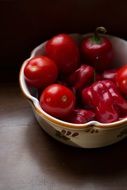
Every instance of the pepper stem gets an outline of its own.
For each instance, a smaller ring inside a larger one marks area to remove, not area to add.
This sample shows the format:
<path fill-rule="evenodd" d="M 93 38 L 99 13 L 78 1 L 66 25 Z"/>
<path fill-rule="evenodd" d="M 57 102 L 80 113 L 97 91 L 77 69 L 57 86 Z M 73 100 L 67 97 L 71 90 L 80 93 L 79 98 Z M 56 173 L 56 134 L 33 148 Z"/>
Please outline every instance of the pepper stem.
<path fill-rule="evenodd" d="M 101 33 L 105 34 L 107 32 L 106 28 L 105 28 L 102 26 L 98 27 L 97 27 L 94 33 L 92 41 L 93 40 L 95 43 L 100 44 L 101 42 L 101 38 L 99 34 Z"/>
<path fill-rule="evenodd" d="M 99 27 L 97 27 L 94 33 L 97 37 L 99 33 L 105 34 L 107 31 L 105 27 L 101 26 Z"/>

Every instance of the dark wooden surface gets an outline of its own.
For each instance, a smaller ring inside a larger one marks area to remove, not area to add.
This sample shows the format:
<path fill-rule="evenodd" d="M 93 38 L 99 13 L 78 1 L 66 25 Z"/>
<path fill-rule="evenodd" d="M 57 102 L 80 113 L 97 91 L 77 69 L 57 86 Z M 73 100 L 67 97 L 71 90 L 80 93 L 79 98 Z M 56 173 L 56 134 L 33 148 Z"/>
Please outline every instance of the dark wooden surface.
<path fill-rule="evenodd" d="M 48 136 L 40 127 L 35 120 L 32 110 L 27 101 L 23 97 L 17 84 L 6 84 L 2 83 L 0 86 L 0 190 L 71 190 L 127 190 L 127 139 L 124 140 L 114 145 L 105 148 L 97 149 L 80 149 L 67 146 L 60 143 Z"/>

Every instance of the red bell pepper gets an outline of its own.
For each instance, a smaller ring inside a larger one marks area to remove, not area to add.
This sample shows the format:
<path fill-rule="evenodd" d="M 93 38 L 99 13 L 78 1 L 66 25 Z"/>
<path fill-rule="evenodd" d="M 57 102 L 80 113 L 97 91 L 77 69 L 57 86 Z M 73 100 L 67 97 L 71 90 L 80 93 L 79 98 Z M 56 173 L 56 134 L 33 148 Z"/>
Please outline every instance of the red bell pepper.
<path fill-rule="evenodd" d="M 72 123 L 82 124 L 85 123 L 89 121 L 96 120 L 94 119 L 95 117 L 95 113 L 92 111 L 84 109 L 74 109 L 67 119 L 65 120 Z"/>
<path fill-rule="evenodd" d="M 110 93 L 112 96 L 114 104 L 117 109 L 119 113 L 120 114 L 125 113 L 123 114 L 127 114 L 127 102 L 121 95 L 117 89 L 116 85 L 112 81 L 106 80 L 102 82 L 104 83 L 103 84 L 108 88 Z"/>
<path fill-rule="evenodd" d="M 89 82 L 92 81 L 93 81 L 94 77 L 94 68 L 91 66 L 84 64 L 82 64 L 79 68 L 72 73 L 67 79 L 68 84 L 74 88 L 76 90 L 81 89 L 85 86 L 91 83 Z"/>
<path fill-rule="evenodd" d="M 91 86 L 84 89 L 83 89 L 82 93 L 82 97 L 84 105 L 88 105 L 89 106 L 94 110 L 95 110 L 96 116 L 96 120 L 101 122 L 104 123 L 110 123 L 118 120 L 120 116 L 124 113 L 122 112 L 127 113 L 127 102 L 120 94 L 117 89 L 115 85 L 112 81 L 108 80 L 101 80 L 103 81 L 98 81 L 92 84 Z"/>

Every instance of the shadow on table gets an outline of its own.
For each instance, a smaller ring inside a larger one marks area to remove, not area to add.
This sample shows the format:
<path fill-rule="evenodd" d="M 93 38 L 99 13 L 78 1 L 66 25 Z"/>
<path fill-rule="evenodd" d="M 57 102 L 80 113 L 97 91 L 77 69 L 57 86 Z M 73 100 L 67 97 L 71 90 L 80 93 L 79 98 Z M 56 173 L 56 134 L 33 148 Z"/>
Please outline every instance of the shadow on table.
<path fill-rule="evenodd" d="M 127 150 L 126 152 L 127 146 L 127 139 L 124 140 L 118 143 L 104 148 L 92 149 L 83 149 L 71 147 L 58 142 L 52 138 L 47 135 L 39 126 L 34 119 L 29 125 L 26 132 L 27 145 L 29 149 L 32 156 L 42 170 L 47 172 L 54 177 L 59 178 L 64 178 L 64 180 L 69 178 L 75 180 L 80 179 L 84 179 L 90 177 L 95 178 L 99 177 L 100 178 L 109 178 L 112 176 L 118 176 L 125 172 L 127 173 Z"/>

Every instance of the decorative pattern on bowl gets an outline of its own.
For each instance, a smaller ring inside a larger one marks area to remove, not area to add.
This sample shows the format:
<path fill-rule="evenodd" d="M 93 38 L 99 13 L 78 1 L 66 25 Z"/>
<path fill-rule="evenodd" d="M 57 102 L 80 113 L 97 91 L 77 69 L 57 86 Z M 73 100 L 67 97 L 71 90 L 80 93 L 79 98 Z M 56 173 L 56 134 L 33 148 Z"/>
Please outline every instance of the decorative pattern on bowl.
<path fill-rule="evenodd" d="M 127 118 L 124 119 L 113 123 L 103 124 L 99 122 L 95 121 L 91 121 L 87 123 L 83 124 L 74 124 L 62 121 L 53 117 L 42 110 L 42 109 L 37 98 L 37 90 L 33 88 L 28 87 L 25 81 L 24 76 L 24 70 L 26 63 L 27 65 L 28 60 L 38 55 L 43 55 L 46 42 L 44 42 L 35 48 L 32 52 L 30 58 L 24 61 L 24 62 L 21 68 L 19 76 L 19 80 L 21 89 L 24 95 L 30 103 L 36 118 L 41 127 L 50 135 L 57 140 L 69 145 L 77 147 L 88 148 L 92 148 L 103 147 L 117 142 L 121 140 L 126 137 L 127 137 Z M 108 36 L 110 39 L 112 43 L 114 49 L 116 66 L 122 65 L 121 66 L 127 62 L 127 41 L 124 40 L 117 37 L 112 36 Z M 71 35 L 78 41 L 79 41 L 86 35 L 73 34 Z"/>

